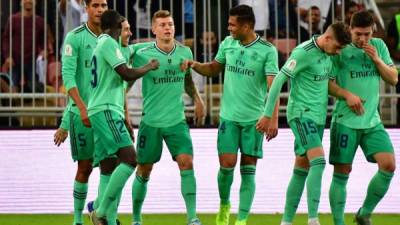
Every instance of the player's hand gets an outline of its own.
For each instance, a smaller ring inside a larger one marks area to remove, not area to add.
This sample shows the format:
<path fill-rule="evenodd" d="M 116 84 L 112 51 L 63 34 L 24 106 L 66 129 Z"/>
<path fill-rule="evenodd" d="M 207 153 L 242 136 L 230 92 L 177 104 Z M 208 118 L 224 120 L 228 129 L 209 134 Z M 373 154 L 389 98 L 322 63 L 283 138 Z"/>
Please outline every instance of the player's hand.
<path fill-rule="evenodd" d="M 379 60 L 380 59 L 375 48 L 374 46 L 373 48 L 373 46 L 369 44 L 364 44 L 366 45 L 362 45 L 364 46 L 362 47 L 366 54 L 375 62 Z"/>
<path fill-rule="evenodd" d="M 184 72 L 186 71 L 190 68 L 194 68 L 198 63 L 197 61 L 189 60 L 185 60 L 181 63 L 180 68 L 182 69 L 180 70 Z"/>
<path fill-rule="evenodd" d="M 151 70 L 155 70 L 158 69 L 160 64 L 158 60 L 156 59 L 151 59 L 149 63 L 149 65 L 151 69 Z"/>
<path fill-rule="evenodd" d="M 89 127 L 90 129 L 91 125 L 90 121 L 89 119 L 86 107 L 82 107 L 84 108 L 80 109 L 80 113 L 82 121 L 85 127 Z"/>
<path fill-rule="evenodd" d="M 278 120 L 276 117 L 275 119 L 273 118 L 269 124 L 269 126 L 265 132 L 266 140 L 269 141 L 276 137 L 278 134 Z"/>
<path fill-rule="evenodd" d="M 65 141 L 68 136 L 68 131 L 63 129 L 64 128 L 58 128 L 54 135 L 54 144 L 58 146 L 59 146 Z"/>
<path fill-rule="evenodd" d="M 135 141 L 134 130 L 132 125 L 132 121 L 130 119 L 126 119 L 125 121 L 125 125 L 128 131 L 133 142 Z"/>
<path fill-rule="evenodd" d="M 204 103 L 200 97 L 199 99 L 194 102 L 194 122 L 197 127 L 202 126 L 203 126 L 205 122 L 206 110 Z"/>
<path fill-rule="evenodd" d="M 258 120 L 257 124 L 256 122 L 256 127 L 257 131 L 262 132 L 266 132 L 270 126 L 271 120 L 270 118 L 263 116 Z"/>
<path fill-rule="evenodd" d="M 191 66 L 191 65 L 193 62 L 193 60 L 185 60 L 181 63 L 180 68 L 182 72 L 184 72 L 188 70 Z"/>
<path fill-rule="evenodd" d="M 364 109 L 363 104 L 364 100 L 363 100 L 358 96 L 351 93 L 349 93 L 346 97 L 346 102 L 348 106 L 354 113 L 358 115 L 362 115 L 364 113 Z"/>

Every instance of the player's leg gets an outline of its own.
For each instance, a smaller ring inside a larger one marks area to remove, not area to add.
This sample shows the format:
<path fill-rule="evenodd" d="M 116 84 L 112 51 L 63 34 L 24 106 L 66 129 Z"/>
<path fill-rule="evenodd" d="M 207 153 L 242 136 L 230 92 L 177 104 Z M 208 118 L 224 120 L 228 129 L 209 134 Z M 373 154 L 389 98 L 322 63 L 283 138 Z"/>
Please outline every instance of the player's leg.
<path fill-rule="evenodd" d="M 137 225 L 142 224 L 142 208 L 147 192 L 147 186 L 153 166 L 153 164 L 138 164 L 136 175 L 132 187 L 132 198 L 133 208 L 132 217 L 133 225 Z"/>
<path fill-rule="evenodd" d="M 74 206 L 74 224 L 83 224 L 83 222 L 82 213 L 84 208 L 87 195 L 88 187 L 88 180 L 92 170 L 92 161 L 90 160 L 78 160 L 78 166 L 75 178 L 73 190 Z"/>
<path fill-rule="evenodd" d="M 75 178 L 74 185 L 73 195 L 74 199 L 74 224 L 83 224 L 82 214 L 85 204 L 87 194 L 88 186 L 88 180 L 90 175 L 92 171 L 92 161 L 94 148 L 93 139 L 93 133 L 91 129 L 84 126 L 79 115 L 69 112 L 70 120 L 70 140 L 72 157 L 74 161 L 78 161 L 78 166 Z"/>
<path fill-rule="evenodd" d="M 325 166 L 324 152 L 322 148 L 322 139 L 324 127 L 322 125 L 318 125 L 313 121 L 309 119 L 305 118 L 296 118 L 288 122 L 295 136 L 296 145 L 294 146 L 296 147 L 295 151 L 297 156 L 306 156 L 309 162 L 309 171 L 307 175 L 306 183 L 307 189 L 307 200 L 308 208 L 309 220 L 308 224 L 316 224 L 315 225 L 319 224 L 318 219 L 318 209 L 321 191 L 321 186 L 322 176 Z M 298 189 L 296 193 L 301 193 Z"/>
<path fill-rule="evenodd" d="M 253 122 L 240 123 L 240 142 L 239 147 L 242 153 L 241 158 L 240 166 L 241 182 L 239 198 L 239 210 L 236 225 L 245 225 L 250 212 L 255 193 L 256 185 L 255 179 L 256 165 L 258 159 L 263 157 L 263 150 L 262 145 L 264 136 L 263 133 L 258 132 L 255 128 L 256 121 L 251 121 Z"/>
<path fill-rule="evenodd" d="M 166 128 L 162 128 L 162 135 L 165 141 L 172 156 L 176 161 L 178 165 L 180 171 L 181 179 L 181 192 L 185 202 L 187 213 L 188 224 L 200 224 L 196 214 L 196 181 L 193 169 L 193 153 L 192 140 L 190 136 L 189 127 L 184 120 L 176 125 Z"/>
<path fill-rule="evenodd" d="M 393 146 L 389 137 L 382 124 L 381 124 L 373 128 L 366 130 L 361 140 L 361 146 L 369 162 L 378 162 L 378 170 L 368 185 L 367 194 L 362 206 L 357 214 L 356 219 L 359 224 L 368 224 L 369 218 L 376 206 L 385 195 L 390 185 L 395 169 L 395 162 Z"/>
<path fill-rule="evenodd" d="M 118 161 L 117 157 L 111 157 L 103 160 L 99 163 L 100 165 L 100 178 L 98 190 L 98 195 L 95 201 L 94 205 L 94 209 L 97 209 L 101 201 L 104 196 L 104 193 L 109 182 L 112 173 L 118 165 Z M 118 207 L 120 200 L 122 192 L 122 189 L 121 192 L 117 195 L 117 199 L 116 200 L 109 209 L 107 213 L 107 217 L 108 225 L 117 225 L 117 217 Z"/>
<path fill-rule="evenodd" d="M 330 187 L 329 194 L 329 198 L 330 204 L 333 220 L 335 225 L 345 225 L 344 218 L 344 212 L 346 203 L 346 199 L 347 193 L 346 188 L 349 175 L 352 169 L 352 163 L 357 149 L 360 142 L 360 136 L 358 131 L 347 127 L 338 123 L 332 122 L 331 126 L 330 139 L 330 143 L 329 162 L 334 165 L 334 171 Z"/>
<path fill-rule="evenodd" d="M 110 110 L 106 110 L 90 116 L 90 122 L 97 138 L 99 138 L 103 146 L 103 149 L 96 148 L 95 156 L 96 160 L 101 161 L 108 157 L 116 155 L 120 162 L 113 172 L 111 176 L 99 206 L 92 215 L 92 222 L 95 224 L 104 224 L 104 219 L 109 209 L 117 199 L 123 188 L 126 182 L 133 172 L 136 166 L 136 155 L 131 138 L 124 124 L 124 119 L 117 112 Z"/>
<path fill-rule="evenodd" d="M 306 179 L 308 174 L 309 166 L 309 161 L 305 156 L 301 156 L 297 155 L 295 161 L 293 172 L 287 188 L 286 195 L 285 205 L 281 224 L 292 224 L 305 186 Z M 295 142 L 295 149 L 301 147 Z"/>
<path fill-rule="evenodd" d="M 153 127 L 146 124 L 142 121 L 139 127 L 137 142 L 137 155 L 138 167 L 135 179 L 134 180 L 132 188 L 132 199 L 133 207 L 132 216 L 133 216 L 132 220 L 134 225 L 142 223 L 142 218 L 141 213 L 143 204 L 146 196 L 147 190 L 147 186 L 154 163 L 158 162 L 160 160 L 163 146 L 161 132 L 160 128 Z"/>
<path fill-rule="evenodd" d="M 220 118 L 220 123 L 218 131 L 218 137 L 217 141 L 219 161 L 220 166 L 217 178 L 218 188 L 220 199 L 220 204 L 219 211 L 216 218 L 216 225 L 225 225 L 229 224 L 230 210 L 231 206 L 230 202 L 230 198 L 231 186 L 233 182 L 234 174 L 234 169 L 237 162 L 237 153 L 239 146 L 240 131 L 238 123 Z"/>

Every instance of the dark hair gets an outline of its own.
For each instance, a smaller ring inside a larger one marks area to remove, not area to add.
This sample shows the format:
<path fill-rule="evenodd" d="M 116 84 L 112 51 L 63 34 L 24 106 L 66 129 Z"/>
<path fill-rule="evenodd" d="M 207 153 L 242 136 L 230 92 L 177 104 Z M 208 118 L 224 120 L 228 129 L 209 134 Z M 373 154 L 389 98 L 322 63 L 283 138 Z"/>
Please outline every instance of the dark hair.
<path fill-rule="evenodd" d="M 158 10 L 158 11 L 154 13 L 152 19 L 152 23 L 154 23 L 157 18 L 163 18 L 172 17 L 171 13 L 167 10 Z"/>
<path fill-rule="evenodd" d="M 101 19 L 101 28 L 103 31 L 109 29 L 117 28 L 121 28 L 121 24 L 124 20 L 124 16 L 123 18 L 117 11 L 113 10 L 107 10 L 102 14 Z"/>
<path fill-rule="evenodd" d="M 245 23 L 249 23 L 252 29 L 253 27 L 254 29 L 255 21 L 255 16 L 253 10 L 250 6 L 246 5 L 239 5 L 235 7 L 234 7 L 229 10 L 229 16 L 237 16 L 237 21 L 242 24 Z"/>
<path fill-rule="evenodd" d="M 89 3 L 90 4 L 92 0 L 84 0 L 84 1 L 87 7 L 88 5 L 89 7 Z"/>
<path fill-rule="evenodd" d="M 308 9 L 309 13 L 311 10 L 319 10 L 320 12 L 320 8 L 318 6 L 314 5 L 313 5 Z"/>
<path fill-rule="evenodd" d="M 352 1 L 345 1 L 345 6 L 344 4 L 345 12 L 347 12 L 351 9 L 349 8 L 358 7 L 358 4 L 356 2 Z"/>
<path fill-rule="evenodd" d="M 342 45 L 346 45 L 351 43 L 351 35 L 348 26 L 342 22 L 338 22 L 331 24 L 328 28 L 328 29 L 330 28 L 336 41 L 340 43 Z"/>
<path fill-rule="evenodd" d="M 373 17 L 371 13 L 365 10 L 364 10 L 357 12 L 352 15 L 350 25 L 352 28 L 356 27 L 360 27 L 364 28 L 368 27 L 373 26 L 375 22 Z"/>

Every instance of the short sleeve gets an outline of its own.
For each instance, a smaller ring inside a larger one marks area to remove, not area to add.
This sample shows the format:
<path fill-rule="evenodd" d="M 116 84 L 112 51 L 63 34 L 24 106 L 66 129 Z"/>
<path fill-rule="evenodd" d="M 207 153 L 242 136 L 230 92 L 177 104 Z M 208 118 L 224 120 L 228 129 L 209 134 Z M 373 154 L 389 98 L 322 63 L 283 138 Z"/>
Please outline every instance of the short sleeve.
<path fill-rule="evenodd" d="M 221 64 L 225 64 L 226 63 L 226 59 L 225 44 L 227 42 L 227 38 L 230 38 L 228 37 L 226 38 L 220 43 L 219 48 L 217 54 L 215 58 L 216 61 Z"/>
<path fill-rule="evenodd" d="M 116 41 L 111 38 L 107 38 L 101 47 L 101 51 L 100 51 L 106 61 L 113 69 L 122 64 L 126 63 L 126 61 L 121 51 L 121 50 Z"/>
<path fill-rule="evenodd" d="M 278 71 L 279 71 L 278 66 L 278 53 L 275 47 L 271 47 L 271 48 L 267 55 L 265 64 L 264 65 L 264 71 L 266 75 L 277 75 Z"/>
<path fill-rule="evenodd" d="M 307 54 L 301 49 L 295 49 L 285 63 L 281 70 L 281 72 L 288 76 L 292 78 L 295 78 L 297 74 L 303 70 L 307 67 L 307 63 L 310 59 L 307 59 Z"/>

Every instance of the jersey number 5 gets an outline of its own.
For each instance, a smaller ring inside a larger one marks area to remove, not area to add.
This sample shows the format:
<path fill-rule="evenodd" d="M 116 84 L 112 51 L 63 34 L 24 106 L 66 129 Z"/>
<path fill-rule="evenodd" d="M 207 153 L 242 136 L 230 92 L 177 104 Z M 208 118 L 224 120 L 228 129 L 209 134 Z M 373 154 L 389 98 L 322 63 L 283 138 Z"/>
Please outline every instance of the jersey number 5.
<path fill-rule="evenodd" d="M 91 82 L 92 87 L 95 88 L 97 85 L 97 77 L 98 79 L 97 72 L 97 60 L 95 56 L 93 56 L 92 61 L 92 68 L 91 72 L 93 76 L 93 80 Z"/>

